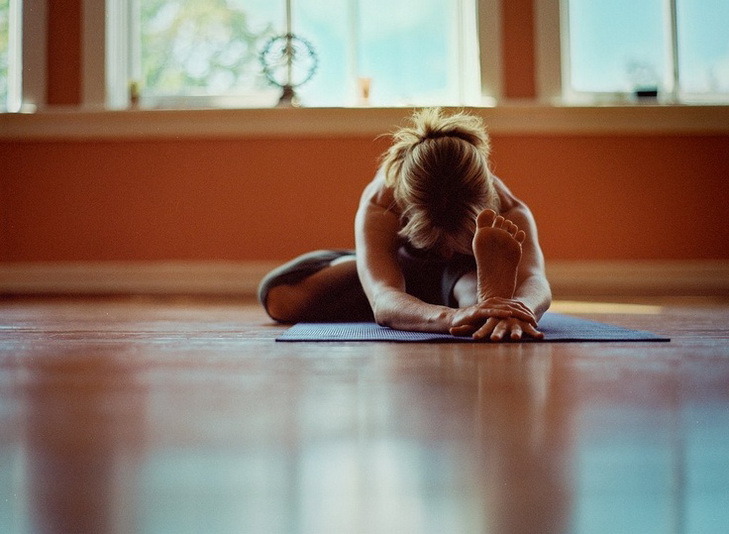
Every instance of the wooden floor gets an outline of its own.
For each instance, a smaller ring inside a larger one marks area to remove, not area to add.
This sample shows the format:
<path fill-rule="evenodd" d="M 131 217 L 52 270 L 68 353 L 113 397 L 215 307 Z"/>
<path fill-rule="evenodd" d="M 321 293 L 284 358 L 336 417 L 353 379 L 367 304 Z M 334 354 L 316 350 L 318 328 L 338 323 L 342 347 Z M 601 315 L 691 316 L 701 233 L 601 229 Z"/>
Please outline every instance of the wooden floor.
<path fill-rule="evenodd" d="M 104 299 L 13 299 L 0 301 L 0 533 L 369 533 L 729 533 L 729 304 L 707 300 L 660 299 L 636 304 L 557 303 L 556 309 L 593 319 L 669 335 L 671 343 L 453 344 L 324 343 L 291 344 L 273 342 L 284 328 L 270 323 L 254 303 L 226 300 L 130 298 Z"/>

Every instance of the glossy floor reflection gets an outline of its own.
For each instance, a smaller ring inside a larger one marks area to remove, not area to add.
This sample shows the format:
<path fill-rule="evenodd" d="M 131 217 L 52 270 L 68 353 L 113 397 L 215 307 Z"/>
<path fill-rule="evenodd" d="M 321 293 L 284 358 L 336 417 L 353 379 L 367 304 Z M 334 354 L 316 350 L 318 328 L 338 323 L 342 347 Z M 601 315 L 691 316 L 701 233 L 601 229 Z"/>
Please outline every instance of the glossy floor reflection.
<path fill-rule="evenodd" d="M 584 317 L 670 335 L 672 343 L 584 343 L 504 345 L 356 343 L 277 344 L 272 341 L 284 328 L 270 324 L 256 306 L 250 303 L 140 299 L 94 300 L 7 300 L 0 305 L 0 532 L 338 533 L 342 532 L 493 533 L 726 533 L 729 526 L 729 306 L 707 302 L 665 302 L 641 308 L 595 307 L 579 310 Z"/>

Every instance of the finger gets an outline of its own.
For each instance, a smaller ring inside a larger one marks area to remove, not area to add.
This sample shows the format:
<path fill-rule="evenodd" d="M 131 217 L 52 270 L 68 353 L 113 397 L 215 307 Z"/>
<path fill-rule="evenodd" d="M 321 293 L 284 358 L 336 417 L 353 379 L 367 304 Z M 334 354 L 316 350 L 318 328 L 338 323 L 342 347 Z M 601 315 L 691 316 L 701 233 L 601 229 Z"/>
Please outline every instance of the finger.
<path fill-rule="evenodd" d="M 521 302 L 517 300 L 511 300 L 507 301 L 506 305 L 509 309 L 518 310 L 523 313 L 529 314 L 529 315 L 533 316 L 533 311 L 527 306 Z"/>
<path fill-rule="evenodd" d="M 531 324 L 535 326 L 537 325 L 537 319 L 531 311 L 527 311 L 519 308 L 513 307 L 508 308 L 511 317 Z"/>
<path fill-rule="evenodd" d="M 536 326 L 536 318 L 531 309 L 521 302 L 513 299 L 508 299 L 497 297 L 492 297 L 480 303 L 483 306 L 487 306 L 490 308 L 505 309 L 509 310 L 512 314 L 514 316 L 532 323 Z"/>
<path fill-rule="evenodd" d="M 452 327 L 458 327 L 468 325 L 480 324 L 487 320 L 490 317 L 507 318 L 512 316 L 512 311 L 504 308 L 477 308 L 452 323 Z"/>
<path fill-rule="evenodd" d="M 513 340 L 519 340 L 522 338 L 523 330 L 519 323 L 518 322 L 514 322 L 511 326 L 510 339 Z"/>
<path fill-rule="evenodd" d="M 497 298 L 492 297 L 480 302 L 479 302 L 477 306 L 482 309 L 501 309 L 518 310 L 525 313 L 531 313 L 531 310 L 525 305 L 519 301 L 511 299 Z"/>
<path fill-rule="evenodd" d="M 472 334 L 473 339 L 483 339 L 491 335 L 494 329 L 503 319 L 495 317 L 489 317 L 482 327 Z"/>
<path fill-rule="evenodd" d="M 471 324 L 461 325 L 462 326 L 451 327 L 449 331 L 451 335 L 458 336 L 468 336 L 472 334 L 478 329 Z"/>
<path fill-rule="evenodd" d="M 507 318 L 512 316 L 514 310 L 508 308 L 492 307 L 488 307 L 490 308 L 481 309 L 477 315 L 484 318 L 489 317 L 494 317 Z"/>
<path fill-rule="evenodd" d="M 489 309 L 487 308 L 502 309 L 509 306 L 509 302 L 501 299 L 491 298 L 478 302 L 476 305 L 479 309 Z"/>
<path fill-rule="evenodd" d="M 526 324 L 524 327 L 524 333 L 535 339 L 542 339 L 544 338 L 544 334 L 540 331 L 530 324 Z"/>
<path fill-rule="evenodd" d="M 507 320 L 500 320 L 494 328 L 489 338 L 493 341 L 499 341 L 503 340 L 505 336 L 509 329 L 511 321 Z"/>
<path fill-rule="evenodd" d="M 475 315 L 475 318 L 484 319 L 488 317 L 496 317 L 502 319 L 514 318 L 531 324 L 536 326 L 537 320 L 535 316 L 530 312 L 514 307 L 505 307 L 501 308 L 492 308 L 484 309 Z"/>

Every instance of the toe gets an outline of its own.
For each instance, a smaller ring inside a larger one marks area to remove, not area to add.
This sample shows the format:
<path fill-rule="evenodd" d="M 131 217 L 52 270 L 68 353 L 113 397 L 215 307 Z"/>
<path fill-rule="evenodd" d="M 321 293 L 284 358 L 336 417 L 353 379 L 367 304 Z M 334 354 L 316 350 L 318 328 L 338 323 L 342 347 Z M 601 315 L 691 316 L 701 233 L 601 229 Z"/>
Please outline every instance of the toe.
<path fill-rule="evenodd" d="M 525 232 L 522 230 L 518 230 L 514 236 L 515 240 L 520 243 L 523 243 L 525 239 Z"/>
<path fill-rule="evenodd" d="M 486 210 L 481 211 L 477 217 L 476 221 L 479 228 L 486 227 L 491 227 L 493 224 L 497 214 L 493 210 L 489 209 L 484 209 Z"/>
<path fill-rule="evenodd" d="M 514 223 L 509 220 L 505 220 L 503 225 L 502 228 L 503 229 L 507 232 L 514 237 L 518 230 L 518 227 Z"/>
<path fill-rule="evenodd" d="M 513 237 L 518 229 L 516 225 L 511 221 L 500 216 L 495 219 L 493 226 L 494 228 L 502 230 L 508 233 Z"/>

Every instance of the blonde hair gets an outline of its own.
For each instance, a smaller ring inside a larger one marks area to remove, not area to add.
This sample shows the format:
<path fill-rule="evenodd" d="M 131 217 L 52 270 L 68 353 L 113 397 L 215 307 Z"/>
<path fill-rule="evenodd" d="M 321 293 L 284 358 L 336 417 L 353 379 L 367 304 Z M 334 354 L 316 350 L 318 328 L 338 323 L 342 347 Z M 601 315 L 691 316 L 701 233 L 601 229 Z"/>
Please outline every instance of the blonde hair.
<path fill-rule="evenodd" d="M 476 216 L 484 209 L 491 208 L 498 212 L 498 201 L 488 163 L 490 140 L 481 119 L 461 111 L 446 117 L 440 108 L 430 108 L 415 112 L 411 119 L 412 125 L 400 129 L 393 134 L 393 144 L 383 155 L 382 162 L 386 184 L 393 187 L 395 200 L 401 212 L 403 227 L 398 234 L 417 248 L 432 250 L 446 255 L 452 252 L 470 254 Z"/>

